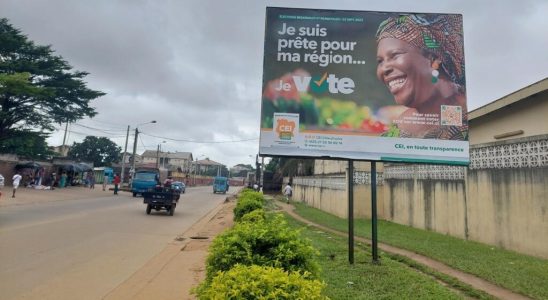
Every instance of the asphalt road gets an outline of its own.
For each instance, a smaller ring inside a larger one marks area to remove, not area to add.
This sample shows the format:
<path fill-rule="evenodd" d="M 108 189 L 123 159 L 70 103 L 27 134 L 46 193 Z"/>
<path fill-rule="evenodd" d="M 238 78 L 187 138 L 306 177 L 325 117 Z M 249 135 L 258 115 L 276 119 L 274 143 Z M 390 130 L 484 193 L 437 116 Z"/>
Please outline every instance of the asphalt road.
<path fill-rule="evenodd" d="M 176 209 L 174 216 L 169 216 L 163 211 L 146 215 L 142 198 L 133 198 L 129 193 L 82 199 L 2 207 L 0 213 L 0 299 L 101 299 L 140 268 L 192 225 L 216 206 L 224 201 L 227 195 L 213 194 L 211 187 L 188 188 L 182 196 Z"/>

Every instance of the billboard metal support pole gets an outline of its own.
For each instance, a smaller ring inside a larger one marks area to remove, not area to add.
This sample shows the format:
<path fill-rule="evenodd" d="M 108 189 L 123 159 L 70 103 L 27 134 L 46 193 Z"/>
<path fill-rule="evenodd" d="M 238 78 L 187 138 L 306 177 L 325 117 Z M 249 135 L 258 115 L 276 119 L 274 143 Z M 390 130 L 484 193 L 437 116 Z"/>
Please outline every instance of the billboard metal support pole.
<path fill-rule="evenodd" d="M 353 181 L 354 183 L 353 175 L 354 171 L 353 164 L 353 160 L 348 160 L 348 258 L 350 264 L 354 264 L 354 212 Z"/>
<path fill-rule="evenodd" d="M 377 195 L 376 172 L 376 162 L 371 160 L 371 197 L 372 201 L 371 205 L 372 213 L 372 249 L 373 263 L 377 264 L 379 263 L 378 256 L 377 232 Z"/>

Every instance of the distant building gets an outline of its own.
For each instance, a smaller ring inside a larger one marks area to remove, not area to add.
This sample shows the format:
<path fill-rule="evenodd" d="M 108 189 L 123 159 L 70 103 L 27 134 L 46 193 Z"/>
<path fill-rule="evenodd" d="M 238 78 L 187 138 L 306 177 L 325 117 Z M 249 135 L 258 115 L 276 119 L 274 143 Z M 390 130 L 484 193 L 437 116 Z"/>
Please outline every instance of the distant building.
<path fill-rule="evenodd" d="M 176 171 L 182 173 L 189 173 L 191 168 L 191 163 L 193 159 L 192 153 L 188 152 L 164 152 L 151 150 L 147 150 L 141 155 L 143 164 L 157 164 L 159 168 L 171 170 Z"/>
<path fill-rule="evenodd" d="M 198 174 L 205 174 L 212 171 L 213 170 L 217 171 L 223 169 L 221 168 L 226 167 L 222 164 L 209 159 L 210 158 L 206 158 L 206 159 L 193 162 L 193 169 L 194 171 L 195 169 Z"/>
<path fill-rule="evenodd" d="M 246 177 L 248 172 L 249 172 L 254 170 L 253 166 L 250 165 L 238 164 L 231 168 L 230 167 L 230 172 L 231 176 L 235 176 Z"/>
<path fill-rule="evenodd" d="M 124 152 L 123 152 L 121 153 L 120 154 L 120 163 L 124 163 L 127 164 L 131 163 L 131 161 L 132 153 L 126 152 L 124 157 Z M 140 159 L 140 156 L 138 155 L 136 155 L 137 158 L 136 163 L 138 163 Z"/>
<path fill-rule="evenodd" d="M 548 134 L 548 78 L 535 83 L 488 104 L 472 111 L 469 114 L 469 120 L 470 136 L 469 141 L 471 146 L 482 144 L 544 135 Z"/>
<path fill-rule="evenodd" d="M 55 146 L 51 147 L 51 150 L 58 156 L 64 157 L 68 156 L 68 153 L 71 147 L 67 145 L 62 145 L 58 146 Z"/>

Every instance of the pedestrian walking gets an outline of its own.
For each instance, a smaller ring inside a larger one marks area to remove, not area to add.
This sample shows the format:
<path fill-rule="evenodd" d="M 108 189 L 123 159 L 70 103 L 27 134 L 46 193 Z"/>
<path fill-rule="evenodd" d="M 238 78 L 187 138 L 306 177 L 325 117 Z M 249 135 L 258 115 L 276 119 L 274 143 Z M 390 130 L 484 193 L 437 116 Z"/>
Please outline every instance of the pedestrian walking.
<path fill-rule="evenodd" d="M 64 172 L 63 172 L 60 178 L 60 180 L 58 186 L 60 188 L 64 188 L 67 183 L 67 174 Z"/>
<path fill-rule="evenodd" d="M 17 171 L 15 175 L 12 177 L 13 187 L 13 191 L 12 198 L 15 198 L 16 190 L 17 190 L 22 179 L 22 177 L 19 173 L 19 171 Z"/>
<path fill-rule="evenodd" d="M 118 193 L 119 186 L 120 182 L 120 178 L 116 173 L 113 180 L 114 188 L 114 194 L 117 195 Z"/>
<path fill-rule="evenodd" d="M 289 201 L 292 195 L 292 188 L 290 184 L 291 183 L 287 183 L 287 184 L 284 189 L 284 193 L 286 200 L 287 203 L 289 203 Z"/>
<path fill-rule="evenodd" d="M 0 200 L 2 196 L 2 190 L 4 186 L 4 178 L 2 174 L 0 174 Z"/>
<path fill-rule="evenodd" d="M 95 177 L 93 173 L 91 172 L 88 173 L 89 178 L 88 182 L 89 180 L 90 189 L 94 189 L 95 185 Z"/>
<path fill-rule="evenodd" d="M 103 191 L 105 191 L 107 187 L 108 180 L 109 176 L 108 178 L 108 173 L 105 173 L 103 178 L 102 187 Z"/>
<path fill-rule="evenodd" d="M 50 180 L 50 190 L 54 190 L 54 186 L 56 181 L 56 173 L 52 172 L 54 173 L 51 173 Z"/>

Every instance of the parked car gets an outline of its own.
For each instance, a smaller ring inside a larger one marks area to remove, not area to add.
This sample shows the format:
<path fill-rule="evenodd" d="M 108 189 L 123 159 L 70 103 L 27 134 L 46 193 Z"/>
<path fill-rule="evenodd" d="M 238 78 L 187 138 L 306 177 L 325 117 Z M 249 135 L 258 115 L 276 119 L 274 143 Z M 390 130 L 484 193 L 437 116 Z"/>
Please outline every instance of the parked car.
<path fill-rule="evenodd" d="M 186 188 L 185 183 L 178 181 L 176 181 L 171 184 L 171 188 L 174 189 L 178 190 L 181 193 L 185 193 Z"/>

